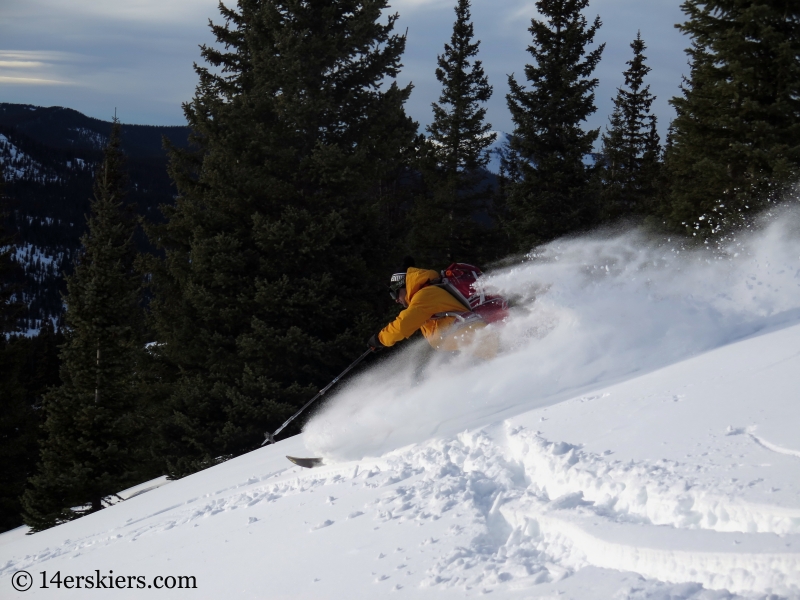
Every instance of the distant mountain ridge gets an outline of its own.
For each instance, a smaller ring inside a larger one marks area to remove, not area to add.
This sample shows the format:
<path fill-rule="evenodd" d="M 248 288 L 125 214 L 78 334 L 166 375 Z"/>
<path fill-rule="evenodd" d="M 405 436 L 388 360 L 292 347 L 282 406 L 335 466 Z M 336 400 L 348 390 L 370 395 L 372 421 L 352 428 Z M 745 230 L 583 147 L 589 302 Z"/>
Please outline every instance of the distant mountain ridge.
<path fill-rule="evenodd" d="M 110 122 L 89 117 L 73 109 L 61 107 L 38 107 L 33 105 L 0 103 L 0 127 L 10 128 L 36 142 L 53 149 L 77 151 L 98 151 L 104 147 L 110 128 Z M 185 146 L 189 130 L 187 126 L 155 126 L 122 124 L 123 149 L 130 158 L 166 157 L 161 138 L 166 137 L 175 145 L 181 147 Z"/>
<path fill-rule="evenodd" d="M 100 162 L 112 122 L 92 118 L 70 108 L 0 103 L 0 163 L 6 181 L 7 211 L 6 227 L 16 234 L 17 260 L 23 271 L 23 298 L 28 310 L 19 326 L 25 331 L 36 331 L 45 318 L 61 326 L 63 281 L 63 272 L 69 272 L 81 237 L 85 230 L 85 216 L 89 210 L 95 166 Z M 122 124 L 122 142 L 131 183 L 127 201 L 136 205 L 137 212 L 151 220 L 160 220 L 159 205 L 172 202 L 175 191 L 167 174 L 167 153 L 163 146 L 163 137 L 178 147 L 187 147 L 189 128 L 185 126 L 151 126 Z M 137 240 L 141 249 L 148 248 L 144 238 Z"/>

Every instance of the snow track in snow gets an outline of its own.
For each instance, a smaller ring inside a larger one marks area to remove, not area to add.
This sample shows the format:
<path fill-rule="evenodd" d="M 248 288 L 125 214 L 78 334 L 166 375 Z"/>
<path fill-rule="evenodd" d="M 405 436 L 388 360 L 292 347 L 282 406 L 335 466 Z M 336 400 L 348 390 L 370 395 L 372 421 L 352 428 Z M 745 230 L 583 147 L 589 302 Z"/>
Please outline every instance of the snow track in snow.
<path fill-rule="evenodd" d="M 134 542 L 192 527 L 218 515 L 254 509 L 320 491 L 332 506 L 354 489 L 371 489 L 372 499 L 345 518 L 328 518 L 309 522 L 306 530 L 312 534 L 369 516 L 378 525 L 437 524 L 437 533 L 419 529 L 415 549 L 402 549 L 406 555 L 425 552 L 425 570 L 418 577 L 421 587 L 465 590 L 518 589 L 561 580 L 589 566 L 635 572 L 642 576 L 676 584 L 693 583 L 737 593 L 765 591 L 790 596 L 800 593 L 800 512 L 723 498 L 680 477 L 674 465 L 610 461 L 566 443 L 548 441 L 535 432 L 507 425 L 497 440 L 485 431 L 464 433 L 456 437 L 401 449 L 381 458 L 305 470 L 293 468 L 248 479 L 236 485 L 149 514 L 106 533 L 77 540 L 7 563 L 0 570 L 0 577 L 20 569 L 31 569 L 60 556 L 76 556 L 97 550 L 108 551 L 121 542 Z M 261 519 L 243 514 L 250 526 L 257 526 Z"/>
<path fill-rule="evenodd" d="M 800 547 L 800 511 L 774 512 L 773 508 L 726 502 L 699 489 L 689 496 L 684 485 L 662 467 L 644 464 L 623 467 L 605 464 L 601 457 L 588 455 L 565 443 L 552 443 L 526 431 L 511 431 L 507 448 L 496 446 L 485 433 L 465 434 L 455 440 L 398 455 L 393 471 L 410 472 L 420 469 L 427 474 L 412 488 L 404 488 L 384 514 L 390 519 L 397 510 L 423 516 L 456 507 L 471 510 L 476 527 L 469 542 L 440 557 L 430 569 L 425 584 L 470 587 L 514 581 L 516 586 L 556 581 L 588 565 L 627 571 L 674 583 L 697 582 L 709 588 L 726 589 L 736 593 L 770 590 L 774 593 L 797 594 L 800 590 L 800 555 L 792 549 Z M 706 529 L 702 518 L 688 518 L 701 507 L 691 505 L 699 499 L 722 515 L 730 512 L 722 527 Z M 763 533 L 720 533 L 724 531 L 747 531 L 755 522 L 761 526 Z M 795 534 L 777 536 L 770 528 L 781 530 L 791 529 Z M 647 494 L 647 487 L 661 487 L 660 492 Z M 635 501 L 625 501 L 627 488 Z"/>
<path fill-rule="evenodd" d="M 795 450 L 779 446 L 768 441 L 750 432 L 750 437 L 757 443 L 763 447 L 774 452 L 781 454 L 800 458 L 800 450 Z"/>
<path fill-rule="evenodd" d="M 560 497 L 578 494 L 614 518 L 679 528 L 707 529 L 720 532 L 753 532 L 779 534 L 800 534 L 800 509 L 754 504 L 722 495 L 714 488 L 708 488 L 679 473 L 686 468 L 675 461 L 660 460 L 654 463 L 609 461 L 602 457 L 583 452 L 578 447 L 562 442 L 552 443 L 537 435 L 523 434 L 511 435 L 509 441 L 512 455 L 524 465 L 526 475 L 550 497 Z"/>

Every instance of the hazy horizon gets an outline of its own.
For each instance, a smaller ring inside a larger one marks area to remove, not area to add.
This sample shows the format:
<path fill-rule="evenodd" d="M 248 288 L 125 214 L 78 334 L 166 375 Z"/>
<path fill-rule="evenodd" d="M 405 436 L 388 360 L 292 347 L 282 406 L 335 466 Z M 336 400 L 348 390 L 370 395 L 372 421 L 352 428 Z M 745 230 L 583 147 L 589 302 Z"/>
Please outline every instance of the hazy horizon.
<path fill-rule="evenodd" d="M 192 97 L 197 80 L 191 64 L 201 60 L 198 45 L 214 43 L 207 21 L 222 22 L 215 0 L 174 0 L 168 3 L 151 0 L 131 0 L 124 5 L 106 5 L 87 0 L 29 0 L 5 7 L 0 22 L 3 46 L 0 50 L 0 82 L 3 102 L 69 107 L 97 119 L 110 120 L 115 110 L 123 123 L 154 125 L 185 125 L 181 105 Z M 674 112 L 667 101 L 678 93 L 682 74 L 688 71 L 684 50 L 690 43 L 673 26 L 684 19 L 677 0 L 644 3 L 633 0 L 594 0 L 585 13 L 590 21 L 599 13 L 603 24 L 595 41 L 607 45 L 595 75 L 601 81 L 596 92 L 597 112 L 588 119 L 587 128 L 606 127 L 617 87 L 624 83 L 622 74 L 631 55 L 630 43 L 639 30 L 647 45 L 648 65 L 653 69 L 647 80 L 657 98 L 654 106 L 663 140 Z M 487 107 L 487 119 L 496 131 L 509 132 L 514 128 L 506 105 L 507 75 L 514 73 L 519 82 L 524 82 L 524 65 L 532 61 L 526 49 L 532 39 L 527 29 L 536 13 L 534 1 L 506 0 L 500 4 L 486 0 L 474 0 L 472 10 L 476 39 L 481 40 L 479 57 L 495 91 Z M 397 0 L 390 10 L 400 13 L 396 28 L 401 33 L 408 29 L 408 40 L 398 84 L 415 84 L 406 110 L 424 128 L 432 117 L 430 104 L 438 99 L 441 88 L 435 77 L 436 58 L 452 33 L 455 0 Z"/>

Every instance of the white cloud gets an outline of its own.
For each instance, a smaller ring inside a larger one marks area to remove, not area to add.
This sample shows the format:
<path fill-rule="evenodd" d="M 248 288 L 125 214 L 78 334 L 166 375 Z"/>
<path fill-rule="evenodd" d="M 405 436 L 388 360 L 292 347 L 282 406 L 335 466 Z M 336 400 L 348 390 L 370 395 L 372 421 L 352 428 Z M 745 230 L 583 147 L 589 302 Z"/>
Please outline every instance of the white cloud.
<path fill-rule="evenodd" d="M 91 58 L 73 52 L 40 50 L 0 50 L 0 66 L 4 66 L 1 61 L 15 62 L 56 63 L 82 61 Z"/>
<path fill-rule="evenodd" d="M 426 8 L 431 8 L 435 9 L 454 5 L 454 2 L 450 0 L 396 0 L 390 4 L 389 12 L 398 12 L 402 15 L 407 10 L 411 11 Z"/>
<path fill-rule="evenodd" d="M 0 75 L 0 83 L 15 85 L 72 85 L 71 82 L 62 81 L 29 77 L 13 77 Z"/>
<path fill-rule="evenodd" d="M 117 106 L 137 122 L 155 124 L 182 123 L 181 102 L 191 98 L 197 81 L 191 62 L 201 62 L 197 45 L 214 42 L 206 21 L 221 22 L 216 0 L 8 0 L 0 13 L 0 41 L 11 49 L 0 51 L 0 75 L 8 84 L 4 101 L 48 105 L 64 105 L 104 118 Z M 682 19 L 678 0 L 592 0 L 586 12 L 588 19 L 599 13 L 603 23 L 595 41 L 608 43 L 596 75 L 600 80 L 597 96 L 598 110 L 587 125 L 594 128 L 606 125 L 611 102 L 631 54 L 629 45 L 639 29 L 648 45 L 648 62 L 653 69 L 648 79 L 658 97 L 656 104 L 660 126 L 665 130 L 674 111 L 666 102 L 676 93 L 687 60 L 682 50 L 688 43 L 672 26 Z M 514 129 L 506 103 L 507 75 L 511 73 L 525 86 L 524 66 L 532 60 L 525 48 L 532 42 L 528 27 L 536 13 L 535 0 L 471 0 L 476 39 L 481 40 L 480 57 L 495 93 L 488 105 L 488 120 L 495 130 L 510 131 Z M 409 32 L 400 85 L 413 81 L 415 88 L 406 110 L 423 128 L 431 119 L 430 103 L 438 98 L 442 88 L 435 78 L 436 59 L 451 36 L 456 0 L 390 0 L 389 12 L 399 12 L 398 33 Z M 223 0 L 226 5 L 234 8 L 237 0 Z M 70 81 L 70 87 L 56 87 Z"/>
<path fill-rule="evenodd" d="M 44 66 L 45 63 L 34 61 L 18 61 L 0 60 L 0 68 L 34 68 Z"/>
<path fill-rule="evenodd" d="M 168 22 L 177 23 L 184 21 L 188 15 L 218 15 L 217 6 L 219 0 L 127 0 L 121 1 L 99 0 L 27 0 L 31 14 L 44 15 L 60 14 L 75 16 L 88 16 L 104 20 L 162 23 Z M 235 0 L 225 4 L 235 5 Z"/>
<path fill-rule="evenodd" d="M 91 59 L 73 53 L 53 51 L 5 50 L 0 50 L 0 83 L 17 86 L 54 86 L 77 85 L 76 81 L 69 74 L 68 64 L 86 62 Z"/>
<path fill-rule="evenodd" d="M 526 29 L 529 25 L 530 21 L 533 17 L 538 15 L 538 13 L 534 1 L 528 0 L 527 1 L 517 2 L 515 6 L 510 8 L 504 12 L 503 21 L 507 23 L 521 22 L 525 24 Z"/>

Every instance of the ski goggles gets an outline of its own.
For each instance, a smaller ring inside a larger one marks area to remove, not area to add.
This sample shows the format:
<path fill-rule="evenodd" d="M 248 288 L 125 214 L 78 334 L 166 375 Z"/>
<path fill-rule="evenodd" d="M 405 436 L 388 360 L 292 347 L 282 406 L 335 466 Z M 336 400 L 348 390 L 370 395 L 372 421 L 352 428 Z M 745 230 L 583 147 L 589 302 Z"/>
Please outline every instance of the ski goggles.
<path fill-rule="evenodd" d="M 399 291 L 405 287 L 406 273 L 396 273 L 392 275 L 389 286 L 389 292 L 392 299 L 396 301 L 398 298 Z"/>

